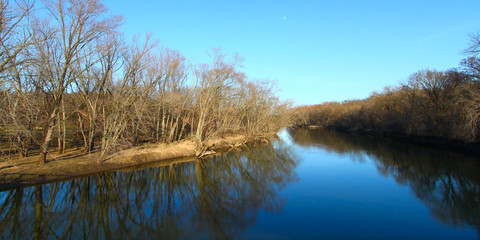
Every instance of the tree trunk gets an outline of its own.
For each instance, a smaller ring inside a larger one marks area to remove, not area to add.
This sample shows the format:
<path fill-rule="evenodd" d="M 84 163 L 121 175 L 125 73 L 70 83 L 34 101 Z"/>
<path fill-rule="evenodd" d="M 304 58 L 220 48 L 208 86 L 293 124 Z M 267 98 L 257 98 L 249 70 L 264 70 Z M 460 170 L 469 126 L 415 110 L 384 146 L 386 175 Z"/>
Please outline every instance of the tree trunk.
<path fill-rule="evenodd" d="M 157 142 L 159 141 L 159 137 L 160 125 L 160 110 L 159 108 L 157 113 L 156 120 L 156 125 L 155 140 Z"/>
<path fill-rule="evenodd" d="M 170 142 L 174 141 L 175 137 L 175 134 L 178 130 L 178 124 L 180 116 L 181 115 L 178 115 L 175 120 L 174 122 L 172 117 L 172 125 L 169 136 L 169 142 Z"/>
<path fill-rule="evenodd" d="M 66 148 L 66 114 L 64 101 L 62 98 L 62 125 L 61 123 L 62 129 L 62 140 L 61 153 L 64 153 Z"/>
<path fill-rule="evenodd" d="M 85 151 L 89 152 L 88 151 L 88 143 L 85 133 L 83 126 L 82 117 L 81 119 L 81 115 L 79 112 L 78 114 L 79 128 L 83 138 Z"/>
<path fill-rule="evenodd" d="M 94 149 L 95 133 L 96 129 L 95 120 L 97 116 L 96 112 L 92 112 L 92 116 L 90 118 L 90 127 L 89 131 L 88 140 L 87 152 L 90 154 L 93 150 Z M 93 111 L 95 111 L 94 109 Z"/>
<path fill-rule="evenodd" d="M 165 137 L 165 118 L 166 116 L 164 104 L 162 104 L 162 117 L 161 132 L 161 137 L 163 141 Z"/>
<path fill-rule="evenodd" d="M 55 121 L 58 110 L 58 107 L 55 107 L 50 115 L 49 119 L 48 123 L 49 121 L 47 132 L 44 141 L 43 145 L 42 143 L 41 151 L 39 159 L 39 163 L 42 164 L 46 163 L 46 157 L 50 143 L 53 137 L 53 131 L 55 127 Z"/>
<path fill-rule="evenodd" d="M 62 140 L 62 135 L 61 120 L 60 113 L 61 112 L 57 113 L 57 136 L 58 134 L 57 139 L 58 153 L 62 153 L 62 145 L 63 147 Z"/>
<path fill-rule="evenodd" d="M 65 121 L 65 107 L 63 99 L 61 101 L 61 110 L 57 113 L 58 139 L 58 153 L 60 153 L 60 154 L 65 152 L 66 130 Z"/>
<path fill-rule="evenodd" d="M 195 138 L 196 142 L 196 152 L 197 156 L 200 155 L 203 150 L 203 140 L 202 138 L 204 125 L 205 117 L 205 113 L 203 112 L 201 112 L 199 120 L 197 127 Z"/>
<path fill-rule="evenodd" d="M 182 137 L 186 124 L 187 123 L 182 120 L 182 126 L 178 136 L 177 141 L 181 141 L 180 140 Z"/>

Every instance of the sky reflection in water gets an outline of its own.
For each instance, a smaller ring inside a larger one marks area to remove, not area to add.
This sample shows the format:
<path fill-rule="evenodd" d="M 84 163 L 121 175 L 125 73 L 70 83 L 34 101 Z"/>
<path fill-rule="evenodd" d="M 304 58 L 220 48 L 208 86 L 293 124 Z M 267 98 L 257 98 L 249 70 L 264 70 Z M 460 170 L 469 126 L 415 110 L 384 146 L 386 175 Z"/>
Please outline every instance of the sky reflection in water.
<path fill-rule="evenodd" d="M 179 239 L 246 238 L 294 239 L 327 238 L 378 238 L 477 239 L 480 231 L 480 169 L 478 160 L 454 153 L 395 142 L 386 139 L 354 135 L 325 130 L 307 130 L 299 129 L 280 132 L 281 141 L 251 145 L 241 151 L 233 151 L 208 159 L 131 171 L 110 172 L 58 183 L 0 192 L 0 231 L 3 239 L 42 238 L 155 238 Z"/>

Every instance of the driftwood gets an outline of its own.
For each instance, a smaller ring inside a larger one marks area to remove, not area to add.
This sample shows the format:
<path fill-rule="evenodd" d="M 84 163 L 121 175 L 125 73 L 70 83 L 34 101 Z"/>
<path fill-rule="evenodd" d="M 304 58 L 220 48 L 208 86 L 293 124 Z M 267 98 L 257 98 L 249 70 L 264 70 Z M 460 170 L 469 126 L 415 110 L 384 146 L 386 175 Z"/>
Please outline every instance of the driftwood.
<path fill-rule="evenodd" d="M 206 156 L 216 154 L 216 152 L 212 150 L 207 150 L 197 153 L 197 158 L 202 158 Z"/>

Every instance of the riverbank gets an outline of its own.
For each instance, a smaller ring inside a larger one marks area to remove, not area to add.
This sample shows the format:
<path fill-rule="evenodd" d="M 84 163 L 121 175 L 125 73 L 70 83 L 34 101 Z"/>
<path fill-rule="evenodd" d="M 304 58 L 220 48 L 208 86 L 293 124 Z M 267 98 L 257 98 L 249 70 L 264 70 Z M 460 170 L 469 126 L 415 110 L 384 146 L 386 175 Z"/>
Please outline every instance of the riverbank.
<path fill-rule="evenodd" d="M 477 157 L 480 158 L 480 145 L 476 144 L 472 144 L 464 142 L 446 139 L 435 137 L 428 137 L 409 135 L 399 134 L 395 133 L 378 131 L 373 129 L 350 129 L 335 127 L 324 127 L 316 125 L 309 125 L 305 126 L 293 126 L 293 128 L 307 128 L 313 130 L 322 128 L 327 129 L 332 129 L 337 131 L 379 137 L 384 137 L 403 142 L 434 148 L 448 150 Z"/>
<path fill-rule="evenodd" d="M 97 161 L 100 155 L 99 151 L 91 154 L 86 154 L 82 149 L 69 149 L 63 154 L 51 154 L 47 159 L 47 164 L 38 164 L 38 155 L 33 156 L 26 158 L 5 160 L 0 162 L 0 191 L 12 188 L 29 186 L 33 185 L 70 179 L 78 177 L 91 175 L 102 172 L 129 168 L 137 168 L 149 163 L 154 163 L 158 162 L 159 166 L 163 166 L 186 161 L 193 161 L 197 159 L 196 146 L 194 141 L 188 140 L 181 141 L 168 144 L 160 143 L 150 143 L 117 152 L 108 156 L 105 160 L 100 163 Z M 207 142 L 207 154 L 216 154 L 243 146 L 248 142 L 263 141 L 275 137 L 277 133 L 271 133 L 262 138 L 253 139 L 247 138 L 243 135 L 235 135 L 211 140 Z"/>

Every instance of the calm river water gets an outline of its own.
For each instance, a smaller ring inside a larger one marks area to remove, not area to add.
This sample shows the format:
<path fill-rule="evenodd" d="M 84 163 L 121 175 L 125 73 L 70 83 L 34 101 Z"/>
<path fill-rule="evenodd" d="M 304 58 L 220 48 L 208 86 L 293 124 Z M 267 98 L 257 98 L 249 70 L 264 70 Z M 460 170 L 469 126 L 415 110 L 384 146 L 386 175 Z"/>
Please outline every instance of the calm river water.
<path fill-rule="evenodd" d="M 159 167 L 152 165 L 144 169 L 111 172 L 55 183 L 0 192 L 0 234 L 3 239 L 230 239 L 480 239 L 480 160 L 450 152 L 391 141 L 387 139 L 335 132 L 330 130 L 298 130 L 282 130 L 278 141 L 252 145 L 242 150 L 228 152 L 216 157 Z"/>

